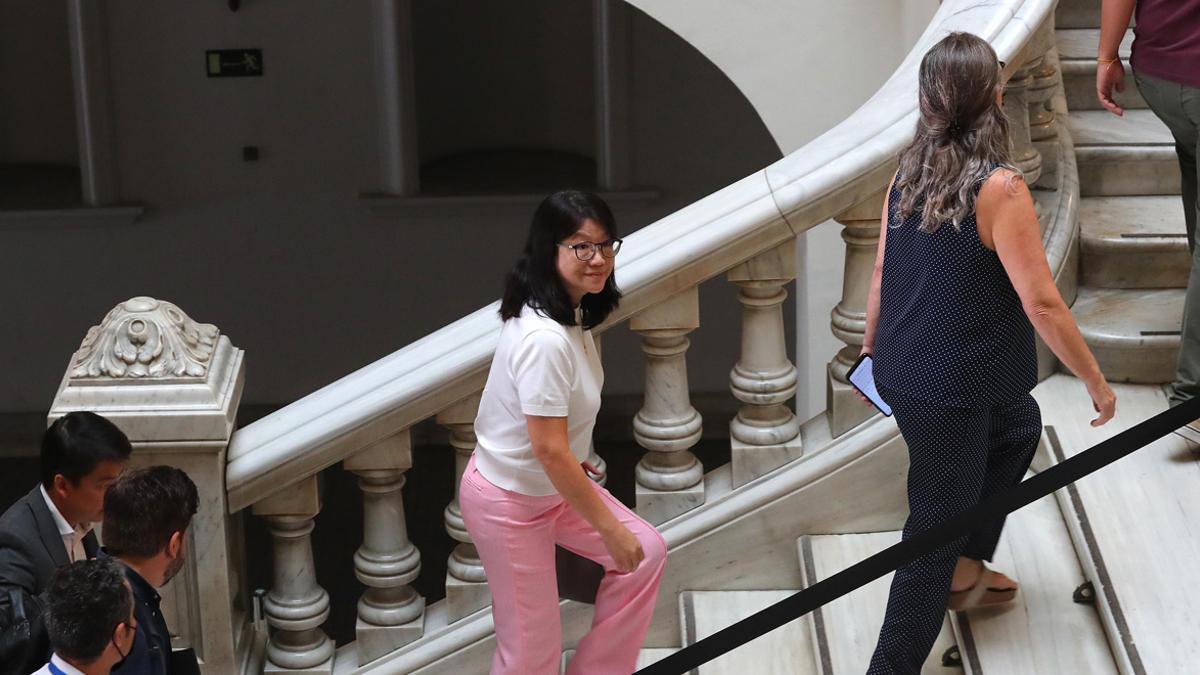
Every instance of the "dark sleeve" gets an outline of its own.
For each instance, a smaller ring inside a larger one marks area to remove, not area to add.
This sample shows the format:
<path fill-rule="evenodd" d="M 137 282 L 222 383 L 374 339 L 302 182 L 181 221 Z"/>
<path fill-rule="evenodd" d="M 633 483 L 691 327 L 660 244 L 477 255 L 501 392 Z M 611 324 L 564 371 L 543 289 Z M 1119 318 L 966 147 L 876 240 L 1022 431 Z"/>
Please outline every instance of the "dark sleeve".
<path fill-rule="evenodd" d="M 42 619 L 43 601 L 35 592 L 36 579 L 32 566 L 31 557 L 21 542 L 5 533 L 0 533 L 0 665 L 0 674 L 32 672 L 45 663 L 48 658 L 48 640 Z M 27 626 L 14 620 L 13 596 L 18 597 L 28 621 Z"/>

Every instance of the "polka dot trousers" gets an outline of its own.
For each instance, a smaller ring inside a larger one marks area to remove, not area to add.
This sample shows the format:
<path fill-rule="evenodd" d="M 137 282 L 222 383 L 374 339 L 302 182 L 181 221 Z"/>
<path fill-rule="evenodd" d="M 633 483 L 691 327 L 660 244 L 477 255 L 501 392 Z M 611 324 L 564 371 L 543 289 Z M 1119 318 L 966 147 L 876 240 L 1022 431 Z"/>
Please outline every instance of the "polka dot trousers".
<path fill-rule="evenodd" d="M 895 419 L 909 450 L 908 494 L 910 513 L 903 532 L 904 539 L 940 523 L 999 492 L 1010 489 L 1022 479 L 1030 464 L 1042 431 L 1040 411 L 1034 398 L 1027 394 L 1011 402 L 975 409 L 948 407 L 907 396 L 894 390 L 881 389 L 881 394 L 893 409 Z M 899 569 L 892 580 L 883 626 L 867 675 L 918 674 L 942 626 L 953 572 L 959 555 L 981 560 L 990 560 L 997 546 L 1004 521 L 1002 517 Z"/>

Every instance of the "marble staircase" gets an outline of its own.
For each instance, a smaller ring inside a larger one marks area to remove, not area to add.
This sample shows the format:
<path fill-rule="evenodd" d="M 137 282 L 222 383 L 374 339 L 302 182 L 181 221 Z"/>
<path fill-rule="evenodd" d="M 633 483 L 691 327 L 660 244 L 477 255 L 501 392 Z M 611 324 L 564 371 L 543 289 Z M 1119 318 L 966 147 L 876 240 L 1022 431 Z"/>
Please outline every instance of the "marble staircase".
<path fill-rule="evenodd" d="M 1173 434 L 1072 485 L 1056 494 L 1085 575 L 1093 584 L 1096 608 L 1121 674 L 1196 672 L 1200 645 L 1193 637 L 1200 628 L 1200 575 L 1194 562 L 1200 558 L 1200 527 L 1194 515 L 1200 508 L 1200 493 L 1195 489 L 1200 479 L 1200 447 Z M 1043 382 L 1033 393 L 1041 405 L 1051 463 L 1061 461 L 1167 408 L 1167 399 L 1160 386 L 1114 385 L 1118 406 L 1114 419 L 1099 429 L 1087 424 L 1094 415 L 1082 381 L 1058 374 Z M 1102 672 L 1082 669 L 1069 672 Z"/>
<path fill-rule="evenodd" d="M 1160 383 L 1172 380 L 1180 341 L 1179 327 L 1190 260 L 1179 199 L 1180 181 L 1173 139 L 1165 126 L 1146 107 L 1127 68 L 1126 92 L 1117 99 L 1127 107 L 1121 118 L 1101 109 L 1095 94 L 1095 60 L 1099 37 L 1099 2 L 1076 0 L 1058 6 L 1056 38 L 1069 113 L 1066 121 L 1075 143 L 1080 189 L 1080 286 L 1073 308 L 1080 329 L 1109 380 L 1118 382 Z M 1133 35 L 1130 28 L 1119 51 L 1127 60 Z"/>

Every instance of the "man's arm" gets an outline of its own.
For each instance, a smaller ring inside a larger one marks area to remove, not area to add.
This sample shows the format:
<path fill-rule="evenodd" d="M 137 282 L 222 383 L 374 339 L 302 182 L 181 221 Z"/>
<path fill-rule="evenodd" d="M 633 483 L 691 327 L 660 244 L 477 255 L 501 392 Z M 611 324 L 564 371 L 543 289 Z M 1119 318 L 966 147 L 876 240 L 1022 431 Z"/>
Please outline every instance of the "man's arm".
<path fill-rule="evenodd" d="M 1104 108 L 1117 115 L 1123 115 L 1124 109 L 1114 101 L 1113 92 L 1124 92 L 1124 67 L 1119 58 L 1119 48 L 1127 29 L 1137 0 L 1103 0 L 1101 11 L 1101 28 L 1097 56 L 1097 65 L 1096 86 L 1097 96 Z"/>
<path fill-rule="evenodd" d="M 45 661 L 46 654 L 38 653 L 45 650 L 45 631 L 42 619 L 43 604 L 41 598 L 35 593 L 36 581 L 32 558 L 23 541 L 19 541 L 8 533 L 1 533 L 0 538 L 0 665 L 0 673 L 20 673 L 35 669 Z M 20 597 L 24 613 L 29 622 L 29 633 L 27 638 L 23 633 L 20 626 L 16 624 L 10 594 L 15 594 Z"/>

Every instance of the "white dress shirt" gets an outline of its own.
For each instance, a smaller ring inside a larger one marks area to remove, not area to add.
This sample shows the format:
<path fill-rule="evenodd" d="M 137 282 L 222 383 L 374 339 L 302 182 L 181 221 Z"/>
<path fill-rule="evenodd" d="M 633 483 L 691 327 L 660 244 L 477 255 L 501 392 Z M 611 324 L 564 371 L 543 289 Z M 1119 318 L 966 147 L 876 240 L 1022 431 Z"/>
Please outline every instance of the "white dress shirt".
<path fill-rule="evenodd" d="M 72 526 L 61 514 L 49 496 L 43 484 L 40 488 L 42 495 L 62 537 L 68 557 L 71 562 L 88 559 L 83 543 L 84 538 L 92 529 L 91 524 Z"/>

